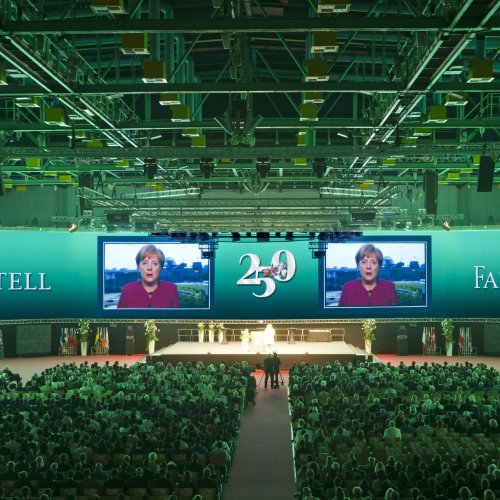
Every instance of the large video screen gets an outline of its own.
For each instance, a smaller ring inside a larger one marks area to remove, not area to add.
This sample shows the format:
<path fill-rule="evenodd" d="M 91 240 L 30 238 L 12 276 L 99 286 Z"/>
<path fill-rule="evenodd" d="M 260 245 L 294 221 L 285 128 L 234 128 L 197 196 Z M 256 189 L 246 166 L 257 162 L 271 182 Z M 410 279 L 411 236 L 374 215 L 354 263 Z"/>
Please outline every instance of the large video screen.
<path fill-rule="evenodd" d="M 387 312 L 399 308 L 430 308 L 430 237 L 421 237 L 397 237 L 359 238 L 342 242 L 329 243 L 326 251 L 324 267 L 324 308 L 350 308 L 387 308 Z"/>
<path fill-rule="evenodd" d="M 101 293 L 99 299 L 103 311 L 116 310 L 116 315 L 125 310 L 146 310 L 151 309 L 167 311 L 184 310 L 207 310 L 211 308 L 211 259 L 202 258 L 202 253 L 197 243 L 178 241 L 162 241 L 157 238 L 124 237 L 110 238 L 100 237 L 100 267 L 99 272 Z"/>

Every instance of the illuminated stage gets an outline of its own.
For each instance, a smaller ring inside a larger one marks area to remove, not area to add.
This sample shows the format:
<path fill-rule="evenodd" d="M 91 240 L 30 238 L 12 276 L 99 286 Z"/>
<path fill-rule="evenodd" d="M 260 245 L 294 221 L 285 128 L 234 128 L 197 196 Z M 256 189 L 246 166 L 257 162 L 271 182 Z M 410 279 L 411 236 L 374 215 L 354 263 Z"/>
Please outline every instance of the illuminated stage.
<path fill-rule="evenodd" d="M 212 363 L 222 363 L 229 364 L 236 362 L 247 361 L 252 367 L 262 363 L 267 354 L 263 351 L 259 353 L 250 351 L 243 353 L 242 342 L 221 343 L 177 342 L 148 356 L 148 360 L 152 362 L 158 361 L 176 363 L 202 360 L 205 365 Z M 338 360 L 342 363 L 353 362 L 360 359 L 364 360 L 368 353 L 343 341 L 333 341 L 331 342 L 299 342 L 292 344 L 285 342 L 276 342 L 274 349 L 278 354 L 282 362 L 281 369 L 288 369 L 295 363 L 306 362 L 310 363 L 317 362 L 322 365 L 326 363 Z"/>

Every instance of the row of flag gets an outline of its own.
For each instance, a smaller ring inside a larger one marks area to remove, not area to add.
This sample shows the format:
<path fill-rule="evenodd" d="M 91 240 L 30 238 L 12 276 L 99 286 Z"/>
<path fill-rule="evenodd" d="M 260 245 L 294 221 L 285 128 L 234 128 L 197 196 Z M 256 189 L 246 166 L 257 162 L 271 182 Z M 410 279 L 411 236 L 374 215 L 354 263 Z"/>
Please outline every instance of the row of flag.
<path fill-rule="evenodd" d="M 436 334 L 435 327 L 424 327 L 423 329 L 422 340 L 422 344 L 424 349 L 435 350 L 436 348 Z"/>
<path fill-rule="evenodd" d="M 77 332 L 77 328 L 67 327 L 63 327 L 61 330 L 60 341 L 60 345 L 62 349 L 70 347 L 76 347 L 78 344 Z"/>
<path fill-rule="evenodd" d="M 65 327 L 61 329 L 60 341 L 60 345 L 62 349 L 70 347 L 77 347 L 78 343 L 79 343 L 77 335 L 77 328 Z M 97 327 L 96 332 L 95 339 L 94 343 L 96 347 L 103 349 L 109 349 L 109 336 L 107 327 Z"/>
<path fill-rule="evenodd" d="M 424 327 L 422 337 L 422 344 L 425 349 L 430 349 L 434 350 L 436 347 L 436 336 L 435 327 Z M 468 349 L 472 348 L 472 331 L 471 327 L 460 327 L 459 330 L 458 343 L 460 348 L 464 348 Z"/>
<path fill-rule="evenodd" d="M 471 327 L 460 327 L 459 332 L 458 343 L 460 348 L 463 348 L 468 349 L 472 348 L 472 332 Z"/>
<path fill-rule="evenodd" d="M 109 341 L 108 328 L 106 327 L 100 327 L 98 326 L 96 330 L 95 342 L 95 346 L 96 346 L 102 349 L 109 349 Z"/>

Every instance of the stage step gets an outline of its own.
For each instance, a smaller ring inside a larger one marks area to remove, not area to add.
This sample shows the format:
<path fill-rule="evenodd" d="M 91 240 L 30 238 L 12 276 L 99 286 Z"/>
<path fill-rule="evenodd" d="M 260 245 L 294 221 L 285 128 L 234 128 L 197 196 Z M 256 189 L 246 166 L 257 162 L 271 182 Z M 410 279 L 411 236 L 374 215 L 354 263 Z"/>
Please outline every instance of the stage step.
<path fill-rule="evenodd" d="M 349 344 L 349 345 L 354 352 L 357 358 L 363 358 L 363 362 L 367 357 L 370 361 L 377 363 L 381 362 L 380 361 L 377 357 L 370 353 L 358 347 L 351 344 Z"/>

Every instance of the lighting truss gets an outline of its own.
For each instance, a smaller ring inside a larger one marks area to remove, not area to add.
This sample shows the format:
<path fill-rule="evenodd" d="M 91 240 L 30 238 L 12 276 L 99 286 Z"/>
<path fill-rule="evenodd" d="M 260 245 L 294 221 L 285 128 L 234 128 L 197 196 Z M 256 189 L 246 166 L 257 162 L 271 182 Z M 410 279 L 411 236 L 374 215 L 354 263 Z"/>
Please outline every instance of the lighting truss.
<path fill-rule="evenodd" d="M 121 197 L 124 199 L 150 199 L 165 198 L 185 196 L 196 196 L 200 194 L 200 189 L 196 187 L 190 187 L 192 188 L 172 189 L 162 191 L 146 192 L 134 193 L 126 194 Z"/>

